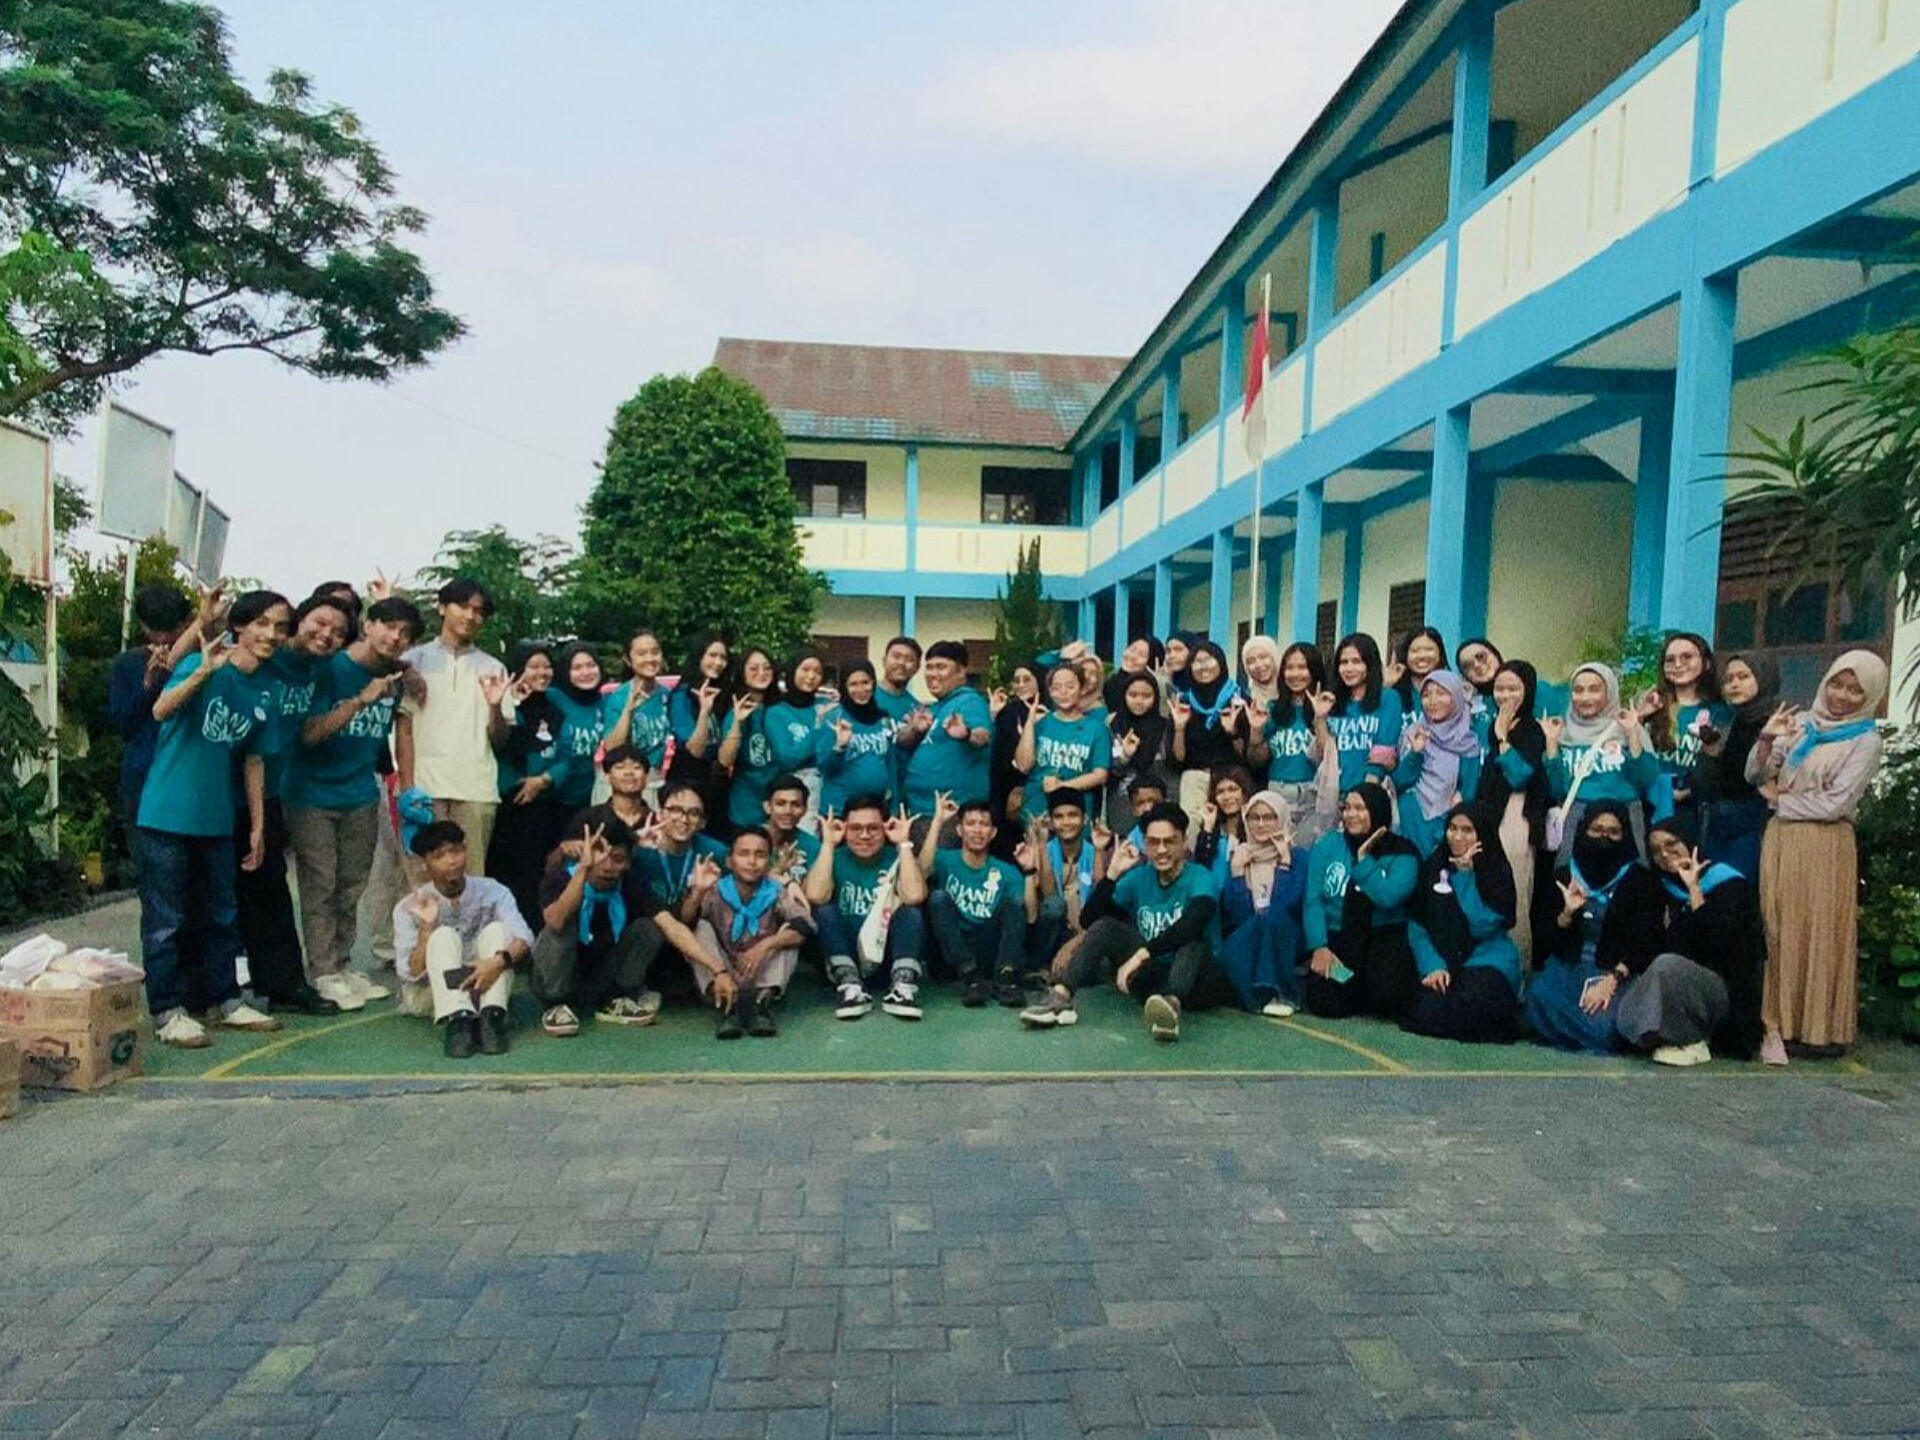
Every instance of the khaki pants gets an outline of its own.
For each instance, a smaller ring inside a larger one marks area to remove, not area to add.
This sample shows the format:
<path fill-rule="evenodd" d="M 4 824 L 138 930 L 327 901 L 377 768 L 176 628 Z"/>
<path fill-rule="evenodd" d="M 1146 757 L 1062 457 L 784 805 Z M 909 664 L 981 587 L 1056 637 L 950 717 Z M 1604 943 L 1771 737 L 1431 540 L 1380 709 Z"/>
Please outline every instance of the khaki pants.
<path fill-rule="evenodd" d="M 338 974 L 348 969 L 355 940 L 358 904 L 373 870 L 381 806 L 376 802 L 349 809 L 302 807 L 287 810 L 286 820 L 297 867 L 306 968 L 310 980 Z"/>
<path fill-rule="evenodd" d="M 361 929 L 366 935 L 378 967 L 393 968 L 395 964 L 393 914 L 410 888 L 397 832 L 383 800 L 376 808 L 376 835 L 373 856 L 362 902 Z"/>

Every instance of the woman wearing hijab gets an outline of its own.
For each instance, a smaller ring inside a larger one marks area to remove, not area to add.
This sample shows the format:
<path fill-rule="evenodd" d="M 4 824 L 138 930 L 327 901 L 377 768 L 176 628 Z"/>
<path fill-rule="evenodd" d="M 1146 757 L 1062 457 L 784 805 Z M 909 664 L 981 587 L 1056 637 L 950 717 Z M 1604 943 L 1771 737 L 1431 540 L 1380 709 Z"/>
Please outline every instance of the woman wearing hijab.
<path fill-rule="evenodd" d="M 1570 678 L 1568 707 L 1564 715 L 1543 720 L 1549 794 L 1565 817 L 1558 852 L 1562 859 L 1569 852 L 1585 806 L 1604 800 L 1625 807 L 1636 848 L 1643 851 L 1646 821 L 1645 798 L 1660 772 L 1636 712 L 1621 708 L 1619 680 L 1612 668 L 1596 662 L 1579 665 Z"/>
<path fill-rule="evenodd" d="M 1113 674 L 1107 677 L 1101 691 L 1102 702 L 1109 713 L 1117 715 L 1123 708 L 1126 688 L 1135 677 L 1143 676 L 1153 681 L 1158 689 L 1158 672 L 1165 659 L 1165 648 L 1157 638 L 1147 636 L 1134 638 L 1125 649 Z"/>
<path fill-rule="evenodd" d="M 509 672 L 514 676 L 512 724 L 496 757 L 501 802 L 486 854 L 486 873 L 508 887 L 524 915 L 537 915 L 539 885 L 548 858 L 560 841 L 569 809 L 556 797 L 554 768 L 560 764 L 563 714 L 550 693 L 556 669 L 551 647 L 539 641 L 520 644 L 509 656 Z"/>
<path fill-rule="evenodd" d="M 1175 692 L 1189 683 L 1188 670 L 1192 654 L 1200 645 L 1204 637 L 1194 631 L 1180 630 L 1169 637 L 1164 647 L 1162 666 L 1163 690 L 1167 703 L 1171 704 Z"/>
<path fill-rule="evenodd" d="M 1405 909 L 1417 883 L 1419 863 L 1409 842 L 1391 832 L 1391 802 L 1383 786 L 1364 783 L 1348 791 L 1342 801 L 1339 829 L 1322 837 L 1310 851 L 1302 920 L 1304 942 L 1310 952 L 1302 995 L 1309 1013 L 1338 1018 L 1368 1013 L 1397 1022 L 1413 1004 L 1419 991 L 1418 974 L 1408 940 Z"/>
<path fill-rule="evenodd" d="M 1701 750 L 1686 783 L 1699 805 L 1705 854 L 1753 881 L 1758 880 L 1762 837 L 1771 812 L 1768 802 L 1746 775 L 1746 763 L 1765 725 L 1779 705 L 1780 670 L 1771 658 L 1758 652 L 1729 655 L 1722 664 L 1721 692 L 1731 711 L 1731 721 L 1724 731 L 1710 729 L 1700 734 Z"/>
<path fill-rule="evenodd" d="M 1253 634 L 1241 646 L 1239 684 L 1246 701 L 1246 727 L 1241 739 L 1242 748 L 1257 785 L 1265 787 L 1268 777 L 1268 759 L 1255 757 L 1267 717 L 1285 692 L 1281 676 L 1282 653 L 1280 646 L 1270 636 Z M 1264 746 L 1259 753 L 1264 756 Z"/>
<path fill-rule="evenodd" d="M 989 798 L 996 826 L 992 854 L 1011 862 L 1018 845 L 1026 838 L 1019 816 L 1024 800 L 1024 775 L 1013 763 L 1031 706 L 1041 695 L 1037 665 L 1017 664 L 1012 670 L 1008 689 L 995 691 L 991 698 L 992 730 L 989 761 Z"/>
<path fill-rule="evenodd" d="M 1266 767 L 1266 788 L 1284 798 L 1290 807 L 1290 829 L 1295 844 L 1308 849 L 1333 823 L 1338 793 L 1336 748 L 1327 721 L 1336 697 L 1326 686 L 1325 667 L 1317 648 L 1304 643 L 1291 644 L 1280 657 L 1278 694 L 1264 713 L 1264 723 L 1259 723 L 1260 711 L 1253 711 L 1254 727 L 1248 758 L 1256 776 Z"/>
<path fill-rule="evenodd" d="M 1403 714 L 1400 698 L 1385 682 L 1378 645 L 1370 635 L 1358 631 L 1341 640 L 1335 651 L 1334 675 L 1336 698 L 1327 719 L 1338 749 L 1339 786 L 1342 793 L 1368 779 L 1383 780 L 1397 759 Z"/>
<path fill-rule="evenodd" d="M 1524 969 L 1531 964 L 1533 953 L 1533 899 L 1536 893 L 1536 851 L 1543 847 L 1546 812 L 1548 805 L 1544 732 L 1534 712 L 1539 687 L 1535 668 L 1524 660 L 1500 663 L 1488 690 L 1492 703 L 1486 731 L 1487 755 L 1473 799 L 1482 814 L 1497 824 L 1499 844 L 1511 870 L 1520 908 L 1511 934 Z"/>
<path fill-rule="evenodd" d="M 838 704 L 828 711 L 816 733 L 816 764 L 821 777 L 820 813 L 845 817 L 847 801 L 856 796 L 880 795 L 890 815 L 895 788 L 894 739 L 898 724 L 876 703 L 877 673 L 871 661 L 864 658 L 849 662 L 841 671 Z"/>
<path fill-rule="evenodd" d="M 1617 1028 L 1624 1041 L 1663 1065 L 1686 1066 L 1706 1062 L 1715 1053 L 1749 1061 L 1757 1053 L 1762 1037 L 1761 1004 L 1764 946 L 1755 887 L 1731 868 L 1703 859 L 1687 820 L 1672 818 L 1655 824 L 1647 834 L 1652 871 L 1661 884 L 1662 922 L 1658 953 L 1624 990 L 1618 1009 Z"/>
<path fill-rule="evenodd" d="M 1178 802 L 1190 819 L 1190 835 L 1199 829 L 1209 796 L 1212 772 L 1216 766 L 1240 763 L 1241 756 L 1235 740 L 1245 712 L 1245 701 L 1229 673 L 1223 648 L 1210 639 L 1200 641 L 1193 650 L 1186 672 L 1186 683 L 1176 686 L 1171 709 L 1170 757 L 1179 778 Z"/>
<path fill-rule="evenodd" d="M 1622 989 L 1658 954 L 1663 911 L 1662 893 L 1652 874 L 1639 864 L 1626 804 L 1599 799 L 1586 806 L 1565 867 L 1556 877 L 1562 903 L 1553 922 L 1554 952 L 1527 989 L 1526 1012 L 1537 1039 L 1552 1048 L 1595 1054 L 1612 1053 L 1619 1043 L 1616 1022 Z"/>
<path fill-rule="evenodd" d="M 590 803 L 597 773 L 594 760 L 602 738 L 602 668 L 590 646 L 577 640 L 564 646 L 553 659 L 553 681 L 546 694 L 560 716 L 558 755 L 547 772 L 552 782 L 553 795 L 569 813 Z"/>
<path fill-rule="evenodd" d="M 1156 676 L 1136 673 L 1127 677 L 1119 705 L 1111 710 L 1112 756 L 1106 802 L 1106 824 L 1118 834 L 1126 834 L 1135 822 L 1129 790 L 1135 781 L 1148 776 L 1164 785 L 1163 768 L 1166 749 L 1167 722 L 1161 711 L 1163 697 Z"/>
<path fill-rule="evenodd" d="M 1279 1019 L 1295 1014 L 1300 1004 L 1301 909 L 1309 866 L 1307 851 L 1294 844 L 1288 801 L 1273 791 L 1261 791 L 1248 800 L 1243 811 L 1245 838 L 1231 852 L 1228 878 L 1220 896 L 1225 935 L 1220 954 L 1220 963 L 1244 1009 Z"/>
<path fill-rule="evenodd" d="M 1747 775 L 1774 806 L 1762 849 L 1760 887 L 1767 948 L 1764 1061 L 1785 1065 L 1789 1046 L 1817 1059 L 1840 1055 L 1856 1036 L 1858 884 L 1854 818 L 1881 761 L 1882 743 L 1873 719 L 1889 685 L 1887 664 L 1871 652 L 1855 649 L 1840 656 L 1827 670 L 1810 713 L 1780 708 L 1766 723 L 1747 761 Z"/>
<path fill-rule="evenodd" d="M 807 810 L 800 827 L 807 834 L 818 835 L 821 787 L 817 753 L 819 736 L 824 732 L 824 715 L 828 705 L 819 692 L 825 677 L 825 663 L 818 651 L 804 650 L 790 659 L 783 676 L 783 694 L 768 706 L 762 720 L 776 774 L 794 774 L 807 788 Z"/>
<path fill-rule="evenodd" d="M 1423 859 L 1438 847 L 1448 814 L 1460 800 L 1477 792 L 1482 765 L 1482 746 L 1469 712 L 1469 687 L 1458 673 L 1435 669 L 1421 681 L 1417 696 L 1420 718 L 1402 730 L 1399 762 L 1392 776 L 1400 797 L 1400 830 Z"/>
<path fill-rule="evenodd" d="M 1421 991 L 1402 1025 L 1408 1032 L 1468 1043 L 1511 1043 L 1517 1039 L 1521 960 L 1510 934 L 1520 907 L 1513 876 L 1497 837 L 1472 807 L 1460 804 L 1446 814 L 1441 845 L 1423 862 L 1409 908 L 1408 938 L 1421 976 Z"/>

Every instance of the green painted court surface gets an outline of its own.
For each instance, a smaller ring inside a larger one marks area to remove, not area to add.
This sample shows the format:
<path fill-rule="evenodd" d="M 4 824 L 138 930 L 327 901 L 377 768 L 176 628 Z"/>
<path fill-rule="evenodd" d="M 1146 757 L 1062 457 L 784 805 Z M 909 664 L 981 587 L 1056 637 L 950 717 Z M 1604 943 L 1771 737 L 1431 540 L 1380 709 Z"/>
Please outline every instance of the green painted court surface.
<path fill-rule="evenodd" d="M 682 1079 L 1118 1078 L 1131 1075 L 1362 1076 L 1490 1074 L 1612 1077 L 1670 1074 L 1634 1057 L 1577 1057 L 1532 1045 L 1466 1046 L 1409 1036 L 1388 1025 L 1370 1021 L 1273 1020 L 1226 1010 L 1189 1015 L 1178 1044 L 1155 1043 L 1137 1006 L 1107 989 L 1082 995 L 1077 1026 L 1046 1033 L 1023 1030 L 1013 1011 L 994 1007 L 967 1011 L 949 986 L 928 993 L 926 1017 L 916 1024 L 875 1012 L 855 1022 L 836 1020 L 826 990 L 806 983 L 780 1007 L 781 1034 L 771 1039 L 716 1040 L 710 1012 L 670 1006 L 650 1028 L 586 1024 L 578 1037 L 557 1040 L 540 1033 L 531 1001 L 516 997 L 512 1051 L 504 1056 L 451 1061 L 441 1054 L 439 1033 L 425 1020 L 399 1015 L 382 1001 L 357 1014 L 327 1019 L 294 1017 L 278 1035 L 219 1034 L 215 1048 L 193 1052 L 152 1046 L 148 1072 L 155 1081 L 241 1082 L 354 1080 L 631 1082 Z M 1755 1074 L 1762 1067 L 1717 1061 L 1693 1074 Z M 1792 1073 L 1832 1073 L 1838 1066 L 1797 1065 Z"/>

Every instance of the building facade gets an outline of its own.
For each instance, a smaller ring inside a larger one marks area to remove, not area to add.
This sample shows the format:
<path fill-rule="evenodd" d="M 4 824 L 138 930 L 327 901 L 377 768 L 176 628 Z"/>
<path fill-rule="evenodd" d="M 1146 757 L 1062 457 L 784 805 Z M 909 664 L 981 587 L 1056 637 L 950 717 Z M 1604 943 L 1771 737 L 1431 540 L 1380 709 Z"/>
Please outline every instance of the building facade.
<path fill-rule="evenodd" d="M 1783 659 L 1790 693 L 1806 694 L 1825 658 L 1849 643 L 1911 654 L 1886 590 L 1847 596 L 1787 574 L 1770 538 L 1723 525 L 1729 474 L 1755 430 L 1782 435 L 1809 409 L 1805 362 L 1827 345 L 1920 309 L 1920 2 L 1892 0 L 1410 0 L 1136 352 L 1121 362 L 1056 449 L 1024 452 L 1021 465 L 1070 471 L 1067 524 L 1043 526 L 1049 593 L 1070 606 L 1075 627 L 1109 654 L 1133 634 L 1190 625 L 1226 638 L 1249 627 L 1309 640 L 1360 628 L 1382 636 L 1433 623 L 1452 640 L 1483 632 L 1552 673 L 1627 624 L 1704 631 L 1725 647 L 1764 646 Z M 947 634 L 943 603 L 977 603 L 995 592 L 1022 524 L 1003 525 L 973 549 L 910 499 L 926 495 L 929 440 L 903 451 L 887 568 L 876 573 L 862 524 L 807 519 L 809 556 L 836 581 L 823 629 L 862 604 Z M 1250 454 L 1240 409 L 1246 349 L 1264 295 L 1272 350 L 1263 445 Z M 797 460 L 845 454 L 858 437 L 825 437 L 783 414 Z"/>

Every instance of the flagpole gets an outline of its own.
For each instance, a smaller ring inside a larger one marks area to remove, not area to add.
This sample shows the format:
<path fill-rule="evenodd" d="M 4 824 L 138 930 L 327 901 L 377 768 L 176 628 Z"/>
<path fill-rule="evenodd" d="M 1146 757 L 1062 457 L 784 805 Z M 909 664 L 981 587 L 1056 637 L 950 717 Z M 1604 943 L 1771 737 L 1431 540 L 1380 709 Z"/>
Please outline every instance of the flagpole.
<path fill-rule="evenodd" d="M 1253 499 L 1249 578 L 1249 635 L 1261 633 L 1262 610 L 1259 594 L 1262 488 L 1264 457 L 1256 454 L 1253 466 Z M 1261 310 L 1259 325 L 1265 326 L 1271 311 L 1270 297 L 1271 271 L 1262 275 Z M 1262 372 L 1257 402 L 1263 412 L 1267 400 L 1265 383 L 1269 373 L 1267 355 L 1263 353 L 1260 360 Z"/>

